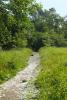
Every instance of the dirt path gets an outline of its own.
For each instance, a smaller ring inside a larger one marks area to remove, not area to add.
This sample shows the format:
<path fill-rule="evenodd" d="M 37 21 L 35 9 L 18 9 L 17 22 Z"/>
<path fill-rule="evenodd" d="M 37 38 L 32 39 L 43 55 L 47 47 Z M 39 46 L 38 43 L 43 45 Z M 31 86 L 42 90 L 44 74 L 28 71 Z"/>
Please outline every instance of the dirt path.
<path fill-rule="evenodd" d="M 38 67 L 36 66 L 38 66 L 40 61 L 39 56 L 39 54 L 38 53 L 34 53 L 32 57 L 31 55 L 31 57 L 28 63 L 29 63 L 27 67 L 22 71 L 18 73 L 15 77 L 5 83 L 1 85 L 0 86 L 0 100 L 33 100 L 38 92 L 38 89 L 37 91 L 34 85 L 34 80 L 36 79 L 36 75 L 37 77 L 39 70 L 38 72 Z"/>

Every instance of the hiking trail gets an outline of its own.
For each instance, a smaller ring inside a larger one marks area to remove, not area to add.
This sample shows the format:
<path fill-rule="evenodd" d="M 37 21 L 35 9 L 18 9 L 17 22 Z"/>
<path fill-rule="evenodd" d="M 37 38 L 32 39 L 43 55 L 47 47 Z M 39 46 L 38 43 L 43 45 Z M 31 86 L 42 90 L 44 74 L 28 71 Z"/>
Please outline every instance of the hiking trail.
<path fill-rule="evenodd" d="M 38 90 L 35 88 L 34 83 L 35 80 L 39 72 L 39 70 L 38 66 L 40 62 L 40 58 L 38 53 L 33 53 L 33 54 L 30 58 L 28 62 L 28 66 L 23 70 L 17 73 L 17 75 L 13 78 L 9 80 L 1 85 L 0 86 L 0 100 L 32 100 L 34 99 L 37 100 L 35 99 L 37 94 L 38 94 Z"/>

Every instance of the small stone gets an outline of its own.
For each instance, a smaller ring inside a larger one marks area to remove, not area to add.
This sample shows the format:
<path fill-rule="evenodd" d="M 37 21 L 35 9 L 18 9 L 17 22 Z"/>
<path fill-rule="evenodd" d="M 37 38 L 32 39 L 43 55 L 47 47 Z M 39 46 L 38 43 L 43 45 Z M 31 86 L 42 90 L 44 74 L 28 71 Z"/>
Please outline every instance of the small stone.
<path fill-rule="evenodd" d="M 22 84 L 23 83 L 27 82 L 27 80 L 22 80 Z"/>

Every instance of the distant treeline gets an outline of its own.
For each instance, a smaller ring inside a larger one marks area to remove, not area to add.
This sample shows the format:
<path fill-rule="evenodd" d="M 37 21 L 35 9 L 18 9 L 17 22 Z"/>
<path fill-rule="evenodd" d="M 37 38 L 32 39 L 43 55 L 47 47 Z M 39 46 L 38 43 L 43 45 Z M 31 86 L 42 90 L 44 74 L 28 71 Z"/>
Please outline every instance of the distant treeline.
<path fill-rule="evenodd" d="M 55 9 L 53 8 L 52 8 L 48 10 L 43 9 L 45 10 L 43 10 L 41 5 L 37 3 L 33 0 L 7 0 L 9 1 L 5 0 L 6 1 L 0 0 L 0 48 L 5 49 L 17 48 L 24 47 L 29 47 L 35 50 L 38 50 L 40 47 L 45 46 L 51 46 L 66 47 L 67 45 L 67 17 L 62 17 L 58 14 L 57 14 Z"/>

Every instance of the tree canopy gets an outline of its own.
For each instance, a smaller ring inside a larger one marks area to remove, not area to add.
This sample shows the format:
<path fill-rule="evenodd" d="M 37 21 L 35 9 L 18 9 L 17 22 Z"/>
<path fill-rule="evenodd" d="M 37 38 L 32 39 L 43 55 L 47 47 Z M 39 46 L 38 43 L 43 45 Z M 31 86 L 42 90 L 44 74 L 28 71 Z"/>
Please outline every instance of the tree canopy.
<path fill-rule="evenodd" d="M 0 0 L 0 47 L 3 49 L 8 49 L 20 47 L 29 47 L 35 49 L 33 50 L 38 50 L 40 47 L 45 46 L 58 46 L 62 47 L 62 46 L 66 47 L 67 45 L 67 19 L 66 17 L 62 17 L 58 14 L 57 13 L 55 9 L 53 8 L 51 8 L 48 10 L 45 9 L 43 10 L 41 5 L 35 2 L 37 1 L 34 0 Z"/>

